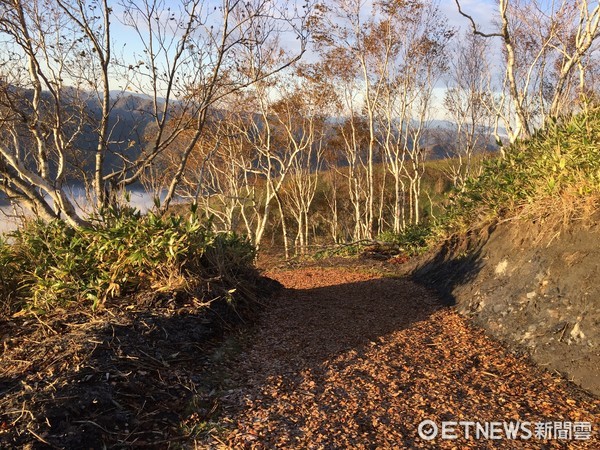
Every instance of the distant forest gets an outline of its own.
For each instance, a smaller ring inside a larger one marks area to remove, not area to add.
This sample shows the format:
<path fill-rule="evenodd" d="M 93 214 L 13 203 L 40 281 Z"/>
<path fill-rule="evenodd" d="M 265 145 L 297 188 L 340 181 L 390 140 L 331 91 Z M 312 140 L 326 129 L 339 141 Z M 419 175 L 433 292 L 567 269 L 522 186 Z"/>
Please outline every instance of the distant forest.
<path fill-rule="evenodd" d="M 550 121 L 588 108 L 595 100 L 598 73 L 597 42 L 600 13 L 598 2 L 571 0 L 552 5 L 536 0 L 521 2 L 501 0 L 493 7 L 493 21 L 481 24 L 457 0 L 455 6 L 464 28 L 449 22 L 440 3 L 428 0 L 367 2 L 356 0 L 298 1 L 285 2 L 265 0 L 209 2 L 192 0 L 178 2 L 134 1 L 35 0 L 0 3 L 0 122 L 0 188 L 7 201 L 28 209 L 43 220 L 61 219 L 75 227 L 90 225 L 89 213 L 77 208 L 67 190 L 75 183 L 87 189 L 91 213 L 123 207 L 131 187 L 142 187 L 155 197 L 157 214 L 165 213 L 175 199 L 190 203 L 212 220 L 215 229 L 245 233 L 259 247 L 266 233 L 281 236 L 287 252 L 293 245 L 298 253 L 323 237 L 336 242 L 371 239 L 384 232 L 398 233 L 431 220 L 442 199 L 439 193 L 451 187 L 460 191 L 468 180 L 479 175 L 482 158 L 502 154 L 506 145 L 528 137 Z"/>

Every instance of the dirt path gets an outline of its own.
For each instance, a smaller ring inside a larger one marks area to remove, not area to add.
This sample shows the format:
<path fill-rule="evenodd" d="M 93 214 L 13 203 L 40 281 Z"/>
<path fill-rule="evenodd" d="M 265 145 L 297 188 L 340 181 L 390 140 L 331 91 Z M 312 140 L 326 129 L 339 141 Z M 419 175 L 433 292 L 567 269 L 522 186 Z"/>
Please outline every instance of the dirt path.
<path fill-rule="evenodd" d="M 232 387 L 221 400 L 223 427 L 208 446 L 243 448 L 599 448 L 600 402 L 560 378 L 536 368 L 524 358 L 511 353 L 470 325 L 451 309 L 443 307 L 431 293 L 405 279 L 382 278 L 346 269 L 298 269 L 267 274 L 286 286 L 263 317 L 247 349 L 230 363 Z M 464 427 L 457 427 L 458 440 L 440 440 L 442 421 L 505 422 L 530 421 L 531 439 L 515 440 L 464 440 Z M 535 439 L 535 422 L 591 422 L 592 434 L 589 440 Z M 439 429 L 438 437 L 431 441 L 422 440 L 417 433 L 419 423 L 426 419 L 434 421 Z"/>

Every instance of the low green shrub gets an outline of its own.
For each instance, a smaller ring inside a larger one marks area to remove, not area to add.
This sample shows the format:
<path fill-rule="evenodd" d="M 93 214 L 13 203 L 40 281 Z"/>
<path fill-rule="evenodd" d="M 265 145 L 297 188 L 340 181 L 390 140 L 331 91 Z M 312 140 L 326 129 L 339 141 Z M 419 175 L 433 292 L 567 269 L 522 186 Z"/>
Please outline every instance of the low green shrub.
<path fill-rule="evenodd" d="M 468 180 L 464 189 L 451 195 L 447 214 L 443 221 L 446 227 L 454 230 L 468 227 L 472 224 L 491 221 L 515 213 L 518 209 L 529 205 L 532 212 L 536 205 L 544 206 L 561 197 L 569 199 L 562 203 L 568 207 L 573 204 L 572 199 L 583 198 L 600 195 L 600 108 L 565 119 L 552 121 L 543 129 L 527 140 L 519 141 L 506 148 L 504 156 L 485 161 L 483 172 L 479 177 Z"/>
<path fill-rule="evenodd" d="M 4 313 L 10 311 L 11 307 L 19 303 L 20 285 L 20 271 L 19 262 L 14 258 L 11 246 L 8 243 L 1 235 L 0 238 L 0 316 Z"/>
<path fill-rule="evenodd" d="M 162 217 L 149 212 L 146 216 L 129 209 L 117 214 L 109 211 L 100 217 L 93 218 L 90 226 L 75 229 L 60 221 L 49 222 L 33 221 L 7 236 L 7 240 L 0 241 L 0 261 L 4 268 L 0 281 L 0 294 L 5 305 L 10 304 L 12 308 L 26 306 L 44 310 L 58 304 L 73 302 L 87 302 L 94 308 L 108 299 L 142 291 L 193 290 L 206 278 L 220 277 L 232 283 L 239 274 L 251 270 L 255 254 L 254 248 L 246 239 L 233 234 L 214 233 L 211 229 L 211 224 L 192 213 L 189 217 L 174 216 Z"/>
<path fill-rule="evenodd" d="M 421 224 L 419 225 L 410 225 L 402 232 L 398 234 L 391 232 L 385 232 L 379 235 L 378 239 L 384 242 L 397 246 L 402 253 L 412 256 L 420 254 L 426 251 L 429 247 L 430 241 L 433 235 L 433 228 L 427 224 Z"/>
<path fill-rule="evenodd" d="M 316 260 L 320 260 L 329 258 L 334 257 L 340 257 L 344 258 L 349 257 L 354 257 L 358 255 L 364 250 L 365 244 L 361 243 L 353 243 L 349 244 L 337 244 L 337 245 L 324 248 L 315 252 L 312 257 Z"/>

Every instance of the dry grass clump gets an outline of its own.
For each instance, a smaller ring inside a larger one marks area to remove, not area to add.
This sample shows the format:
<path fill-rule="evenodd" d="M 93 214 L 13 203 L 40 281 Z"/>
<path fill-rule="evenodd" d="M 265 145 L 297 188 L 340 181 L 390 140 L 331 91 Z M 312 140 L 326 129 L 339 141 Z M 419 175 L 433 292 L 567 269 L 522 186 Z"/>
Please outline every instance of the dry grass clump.
<path fill-rule="evenodd" d="M 24 307 L 43 310 L 73 302 L 86 303 L 95 308 L 112 298 L 124 296 L 146 290 L 159 291 L 183 290 L 191 292 L 207 280 L 217 281 L 235 291 L 236 279 L 252 269 L 255 250 L 247 240 L 234 234 L 213 232 L 210 223 L 199 218 L 194 212 L 187 217 L 178 216 L 162 217 L 151 213 L 144 215 L 131 209 L 116 214 L 110 211 L 95 219 L 89 227 L 73 228 L 61 221 L 50 222 L 32 221 L 0 242 L 0 264 L 3 268 L 0 278 L 0 307 L 5 313 Z"/>
<path fill-rule="evenodd" d="M 485 223 L 501 220 L 511 220 L 523 217 L 530 219 L 566 224 L 572 221 L 593 217 L 598 208 L 600 197 L 600 107 L 588 112 L 552 122 L 529 139 L 517 142 L 506 149 L 505 156 L 490 160 L 485 163 L 483 172 L 479 177 L 469 180 L 464 190 L 453 195 L 443 227 L 453 232 L 478 227 Z"/>

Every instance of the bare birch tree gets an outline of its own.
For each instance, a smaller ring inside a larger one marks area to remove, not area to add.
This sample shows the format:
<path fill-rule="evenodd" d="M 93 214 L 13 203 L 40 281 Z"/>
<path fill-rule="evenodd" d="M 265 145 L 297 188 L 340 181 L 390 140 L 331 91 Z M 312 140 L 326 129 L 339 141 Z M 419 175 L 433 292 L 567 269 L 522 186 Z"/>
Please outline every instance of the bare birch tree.
<path fill-rule="evenodd" d="M 504 57 L 504 82 L 509 102 L 504 109 L 498 109 L 497 113 L 504 121 L 511 142 L 520 137 L 529 136 L 535 128 L 541 126 L 548 118 L 560 116 L 573 110 L 573 103 L 566 102 L 584 91 L 583 83 L 577 83 L 577 72 L 584 73 L 587 58 L 598 36 L 600 21 L 600 6 L 597 1 L 581 0 L 563 0 L 558 2 L 499 0 L 498 4 L 497 31 L 483 32 L 468 13 L 463 10 L 459 0 L 455 0 L 460 13 L 469 20 L 474 33 L 482 37 L 500 39 Z"/>
<path fill-rule="evenodd" d="M 476 152 L 485 151 L 490 144 L 492 132 L 492 121 L 493 99 L 490 93 L 491 77 L 490 69 L 487 55 L 490 47 L 486 41 L 479 36 L 468 33 L 460 42 L 456 42 L 449 60 L 449 81 L 444 99 L 444 105 L 453 124 L 450 137 L 448 174 L 455 187 L 462 188 L 467 178 L 473 175 L 473 158 Z"/>
<path fill-rule="evenodd" d="M 342 58 L 346 66 L 338 65 L 340 69 L 351 73 L 359 84 L 362 91 L 362 112 L 365 116 L 369 137 L 367 144 L 366 169 L 366 188 L 367 192 L 365 210 L 366 237 L 373 237 L 375 220 L 375 189 L 374 168 L 377 140 L 375 118 L 376 104 L 382 92 L 382 84 L 376 82 L 375 67 L 386 62 L 372 58 L 372 31 L 375 20 L 375 10 L 367 11 L 365 0 L 335 0 L 321 5 L 321 14 L 317 16 L 315 31 L 317 49 L 330 61 L 334 58 Z"/>
<path fill-rule="evenodd" d="M 357 62 L 351 59 L 347 59 L 344 50 L 337 50 L 323 54 L 323 61 L 313 65 L 312 70 L 317 77 L 328 82 L 333 95 L 332 102 L 334 106 L 333 135 L 328 143 L 329 151 L 329 168 L 337 173 L 344 182 L 351 211 L 346 213 L 353 218 L 346 225 L 345 239 L 360 240 L 369 237 L 368 204 L 369 189 L 368 185 L 369 155 L 369 127 L 362 111 L 362 97 L 363 93 L 360 82 L 357 78 Z M 337 204 L 334 198 L 330 200 L 335 207 L 337 213 Z"/>
<path fill-rule="evenodd" d="M 210 108 L 231 93 L 265 79 L 287 67 L 303 54 L 306 41 L 305 20 L 310 4 L 288 3 L 286 8 L 274 0 L 224 0 L 218 4 L 201 0 L 182 0 L 176 3 L 159 0 L 124 1 L 118 4 L 104 0 L 30 0 L 5 0 L 0 3 L 0 35 L 5 49 L 1 54 L 3 140 L 0 144 L 1 189 L 14 201 L 22 203 L 44 218 L 63 217 L 74 225 L 83 224 L 82 216 L 66 193 L 67 171 L 72 154 L 82 153 L 86 176 L 93 173 L 93 193 L 97 207 L 106 206 L 116 198 L 115 194 L 136 183 L 151 169 L 160 155 L 187 130 L 188 137 L 172 177 L 164 188 L 163 209 L 173 200 L 194 149 L 203 134 Z M 144 142 L 116 142 L 110 117 L 125 89 L 150 97 L 150 105 L 138 113 L 150 118 L 152 126 Z M 282 35 L 292 38 L 295 47 L 279 54 L 276 65 L 264 58 Z M 115 52 L 114 22 L 118 19 L 130 30 L 130 42 L 121 43 L 121 53 Z M 245 64 L 250 53 L 253 58 L 253 70 L 249 71 Z"/>
<path fill-rule="evenodd" d="M 406 227 L 407 223 L 420 223 L 421 179 L 423 175 L 425 155 L 423 151 L 422 142 L 429 120 L 433 90 L 446 68 L 447 57 L 446 48 L 454 32 L 435 4 L 427 2 L 416 2 L 404 3 L 390 2 L 382 4 L 381 20 L 374 30 L 380 59 L 383 63 L 377 73 L 383 91 L 377 106 L 378 127 L 381 145 L 384 151 L 386 168 L 392 175 L 394 182 L 394 194 L 392 231 L 398 233 Z"/>
<path fill-rule="evenodd" d="M 322 167 L 325 147 L 326 117 L 328 98 L 326 87 L 311 83 L 307 80 L 298 80 L 293 87 L 287 89 L 282 98 L 274 108 L 279 128 L 284 135 L 285 144 L 292 151 L 298 150 L 297 155 L 292 161 L 285 194 L 286 210 L 290 212 L 296 223 L 296 235 L 294 241 L 295 253 L 304 255 L 309 244 L 310 214 L 319 179 L 319 172 Z M 287 241 L 286 235 L 283 241 Z"/>

